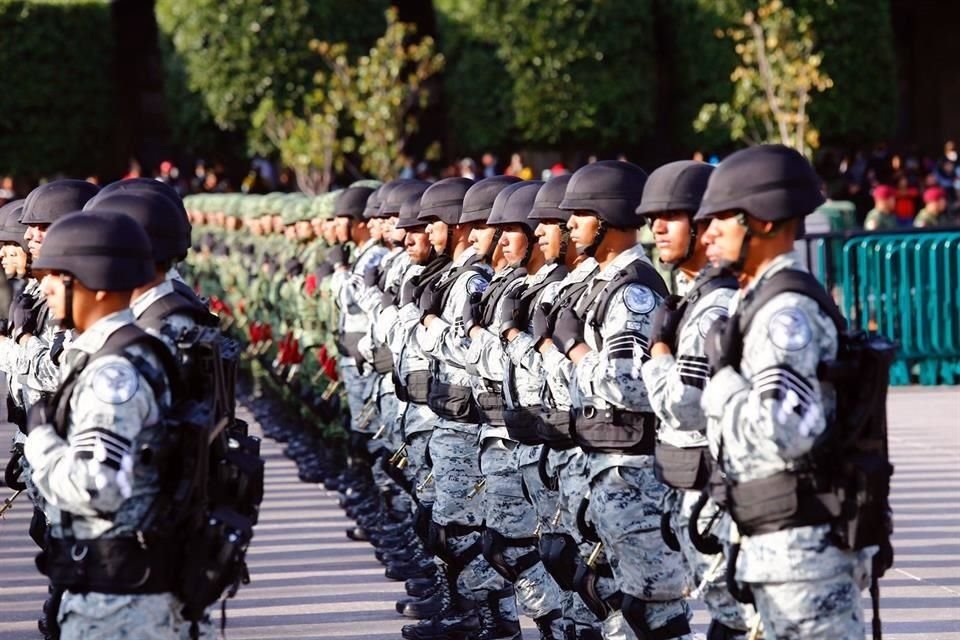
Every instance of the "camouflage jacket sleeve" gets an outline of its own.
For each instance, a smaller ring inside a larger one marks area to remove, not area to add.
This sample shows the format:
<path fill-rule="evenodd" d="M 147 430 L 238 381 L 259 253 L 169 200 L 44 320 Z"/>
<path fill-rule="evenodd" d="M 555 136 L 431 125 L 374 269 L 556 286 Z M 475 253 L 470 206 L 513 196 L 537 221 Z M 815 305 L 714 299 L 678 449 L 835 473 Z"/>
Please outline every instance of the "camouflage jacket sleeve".
<path fill-rule="evenodd" d="M 628 284 L 614 292 L 608 304 L 605 317 L 600 325 L 600 334 L 603 338 L 602 347 L 598 350 L 590 323 L 592 319 L 588 313 L 586 329 L 587 342 L 594 349 L 586 354 L 576 366 L 572 388 L 579 400 L 574 396 L 574 406 L 614 406 L 633 411 L 650 411 L 650 406 L 640 367 L 649 357 L 649 338 L 654 310 L 661 300 L 654 291 L 641 284 Z"/>
<path fill-rule="evenodd" d="M 33 336 L 24 343 L 21 352 L 19 367 L 20 371 L 25 375 L 24 384 L 34 390 L 54 393 L 59 386 L 60 380 L 59 365 L 53 362 L 51 355 L 51 348 L 59 342 L 58 350 L 62 351 L 65 343 L 69 342 L 69 336 L 67 332 L 54 330 L 51 323 L 50 329 L 44 329 L 43 336 Z"/>
<path fill-rule="evenodd" d="M 641 371 L 653 410 L 661 421 L 660 429 L 661 439 L 677 446 L 683 446 L 683 435 L 667 435 L 667 431 L 700 431 L 706 429 L 706 420 L 700 405 L 701 393 L 711 373 L 704 349 L 704 339 L 707 331 L 718 317 L 726 317 L 733 291 L 729 289 L 716 289 L 697 301 L 687 315 L 677 340 L 676 354 L 656 357 L 643 364 Z"/>
<path fill-rule="evenodd" d="M 813 299 L 796 293 L 783 293 L 771 299 L 756 314 L 744 338 L 741 371 L 725 366 L 705 386 L 701 402 L 708 421 L 708 437 L 715 456 L 722 442 L 725 471 L 735 480 L 742 481 L 766 477 L 790 467 L 791 463 L 809 452 L 826 427 L 826 416 L 833 413 L 833 395 L 825 396 L 815 373 L 820 362 L 835 356 L 838 340 L 836 328 Z"/>
<path fill-rule="evenodd" d="M 463 333 L 461 313 L 468 295 L 484 291 L 488 285 L 487 279 L 471 271 L 466 271 L 458 276 L 457 281 L 452 284 L 452 288 L 441 316 L 435 319 L 428 328 L 422 325 L 417 328 L 416 336 L 422 350 L 427 354 L 438 360 L 459 368 L 465 368 L 470 341 Z"/>
<path fill-rule="evenodd" d="M 20 346 L 13 340 L 9 338 L 0 339 L 0 370 L 10 376 L 16 375 L 19 367 L 20 354 L 21 350 Z"/>
<path fill-rule="evenodd" d="M 159 409 L 152 388 L 127 359 L 117 356 L 106 356 L 96 360 L 81 374 L 70 400 L 70 420 L 66 441 L 56 433 L 52 425 L 39 425 L 31 431 L 25 446 L 25 453 L 33 468 L 32 478 L 43 497 L 55 507 L 78 515 L 91 516 L 116 511 L 124 500 L 131 496 L 134 482 L 135 440 L 143 426 L 155 423 L 159 418 Z"/>
<path fill-rule="evenodd" d="M 523 285 L 524 281 L 521 277 L 506 286 L 501 296 L 497 301 L 493 316 L 493 325 L 478 331 L 471 341 L 467 356 L 467 370 L 471 373 L 491 381 L 502 381 L 504 377 L 504 368 L 507 357 L 504 344 L 499 336 L 500 318 L 504 299 L 510 292 Z"/>

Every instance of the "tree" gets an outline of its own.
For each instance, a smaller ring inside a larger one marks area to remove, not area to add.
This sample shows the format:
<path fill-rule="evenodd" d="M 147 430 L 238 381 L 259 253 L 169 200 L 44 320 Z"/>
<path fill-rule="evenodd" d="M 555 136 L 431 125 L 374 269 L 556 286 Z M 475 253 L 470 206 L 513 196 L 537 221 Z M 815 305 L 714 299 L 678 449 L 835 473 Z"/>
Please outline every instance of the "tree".
<path fill-rule="evenodd" d="M 703 131 L 716 124 L 728 129 L 732 140 L 753 144 L 779 142 L 807 154 L 819 146 L 819 131 L 810 121 L 808 109 L 814 92 L 822 92 L 833 86 L 830 77 L 820 69 L 822 57 L 817 51 L 812 19 L 809 15 L 799 15 L 791 8 L 785 7 L 781 0 L 763 0 L 756 11 L 745 11 L 740 24 L 726 29 L 720 36 L 730 39 L 741 61 L 730 76 L 735 89 L 729 102 L 704 104 L 694 124 L 696 130 Z"/>
<path fill-rule="evenodd" d="M 310 46 L 323 65 L 313 79 L 313 89 L 305 95 L 296 109 L 283 107 L 271 100 L 263 100 L 254 117 L 254 125 L 261 129 L 280 154 L 282 160 L 296 171 L 300 187 L 309 193 L 322 193 L 331 186 L 335 172 L 346 170 L 357 178 L 366 173 L 385 180 L 395 178 L 403 166 L 404 142 L 416 132 L 417 124 L 412 112 L 416 107 L 425 105 L 429 97 L 423 83 L 441 70 L 444 58 L 437 53 L 431 37 L 416 38 L 414 26 L 397 21 L 395 9 L 387 12 L 387 30 L 366 54 L 351 64 L 346 43 L 312 42 Z M 354 156 L 359 157 L 359 168 L 351 162 Z"/>

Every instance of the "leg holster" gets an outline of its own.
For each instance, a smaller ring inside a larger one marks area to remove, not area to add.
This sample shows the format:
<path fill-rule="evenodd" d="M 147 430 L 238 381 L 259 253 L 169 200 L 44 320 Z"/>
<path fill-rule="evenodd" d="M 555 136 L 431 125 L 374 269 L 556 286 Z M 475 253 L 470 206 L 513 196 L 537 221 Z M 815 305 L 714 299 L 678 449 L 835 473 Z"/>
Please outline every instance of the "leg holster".
<path fill-rule="evenodd" d="M 493 529 L 485 528 L 482 534 L 482 554 L 496 572 L 510 582 L 515 583 L 520 575 L 540 561 L 540 555 L 536 548 L 537 538 L 533 537 L 521 538 L 507 538 Z M 512 566 L 507 560 L 504 553 L 507 547 L 526 547 L 532 549 L 519 557 Z"/>
<path fill-rule="evenodd" d="M 603 621 L 612 613 L 621 608 L 623 595 L 619 590 L 605 599 L 600 596 L 597 587 L 599 577 L 613 578 L 612 570 L 608 564 L 599 565 L 596 569 L 590 567 L 579 558 L 574 579 L 574 589 L 599 621 Z"/>
<path fill-rule="evenodd" d="M 686 616 L 681 615 L 675 616 L 667 621 L 664 625 L 652 630 L 646 620 L 646 602 L 628 594 L 623 596 L 621 610 L 625 620 L 639 640 L 668 640 L 692 633 Z"/>
<path fill-rule="evenodd" d="M 482 541 L 478 539 L 460 553 L 455 553 L 448 543 L 450 539 L 467 535 L 471 533 L 480 531 L 480 527 L 476 526 L 461 525 L 456 523 L 441 525 L 431 521 L 428 550 L 442 560 L 445 566 L 444 575 L 447 581 L 451 596 L 458 606 L 466 606 L 465 599 L 460 596 L 457 584 L 460 573 L 475 559 L 482 554 Z"/>
<path fill-rule="evenodd" d="M 573 591 L 574 588 L 578 557 L 578 550 L 577 545 L 573 537 L 567 534 L 555 533 L 545 533 L 540 536 L 538 545 L 540 557 L 545 567 L 561 588 L 567 591 Z"/>

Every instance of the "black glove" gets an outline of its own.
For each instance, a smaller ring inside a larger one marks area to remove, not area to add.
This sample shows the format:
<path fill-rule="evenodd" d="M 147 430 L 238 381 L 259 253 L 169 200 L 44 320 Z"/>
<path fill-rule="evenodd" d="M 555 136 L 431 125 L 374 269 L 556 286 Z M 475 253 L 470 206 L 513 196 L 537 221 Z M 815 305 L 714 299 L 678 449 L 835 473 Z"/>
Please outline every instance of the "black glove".
<path fill-rule="evenodd" d="M 12 326 L 12 336 L 14 340 L 18 340 L 23 334 L 34 334 L 37 329 L 37 314 L 35 310 L 36 301 L 32 296 L 24 294 L 20 294 L 13 302 L 10 309 L 10 323 Z"/>
<path fill-rule="evenodd" d="M 318 285 L 325 278 L 333 273 L 335 269 L 334 265 L 329 262 L 322 262 L 316 269 L 314 273 Z"/>
<path fill-rule="evenodd" d="M 8 319 L 4 318 L 5 319 L 0 319 L 0 335 L 9 337 L 10 333 L 10 324 Z"/>
<path fill-rule="evenodd" d="M 440 316 L 442 311 L 442 293 L 432 286 L 426 286 L 419 297 L 418 306 L 421 312 L 421 320 L 429 315 Z"/>
<path fill-rule="evenodd" d="M 479 324 L 481 316 L 481 307 L 480 303 L 482 295 L 479 291 L 468 295 L 463 307 L 461 315 L 464 333 L 469 336 L 471 329 Z"/>
<path fill-rule="evenodd" d="M 60 366 L 60 357 L 64 350 L 64 343 L 66 336 L 66 332 L 62 331 L 58 331 L 54 336 L 49 351 L 49 355 L 53 364 Z"/>
<path fill-rule="evenodd" d="M 382 309 L 392 306 L 396 304 L 396 299 L 394 293 L 388 290 L 388 291 L 382 293 L 380 297 L 380 304 Z"/>
<path fill-rule="evenodd" d="M 742 336 L 739 330 L 739 323 L 737 318 L 719 317 L 708 331 L 705 337 L 705 353 L 712 370 L 716 372 L 728 365 L 732 366 L 739 371 L 743 347 Z"/>
<path fill-rule="evenodd" d="M 653 321 L 650 339 L 652 345 L 662 341 L 674 350 L 676 346 L 677 332 L 683 313 L 677 309 L 682 297 L 675 295 L 668 295 L 657 310 Z"/>
<path fill-rule="evenodd" d="M 556 319 L 553 330 L 552 339 L 555 344 L 564 354 L 568 354 L 576 345 L 583 342 L 584 322 L 572 307 L 567 307 L 562 310 Z"/>
<path fill-rule="evenodd" d="M 348 263 L 348 250 L 342 245 L 335 245 L 329 249 L 326 254 L 326 260 L 335 267 L 342 266 L 346 266 Z"/>
<path fill-rule="evenodd" d="M 553 325 L 554 317 L 552 311 L 552 305 L 549 303 L 540 303 L 534 308 L 532 322 L 533 327 L 532 329 L 534 338 L 538 342 L 551 337 L 553 332 Z"/>
<path fill-rule="evenodd" d="M 31 406 L 27 414 L 26 427 L 26 432 L 28 435 L 37 427 L 44 424 L 51 424 L 51 417 L 46 398 L 41 397 L 36 403 Z"/>
<path fill-rule="evenodd" d="M 301 275 L 303 271 L 303 265 L 296 257 L 285 260 L 284 269 L 286 276 L 292 278 Z"/>
<path fill-rule="evenodd" d="M 517 329 L 523 331 L 527 326 L 529 322 L 528 313 L 528 308 L 521 304 L 521 298 L 524 291 L 524 287 L 516 287 L 503 297 L 502 301 L 500 323 L 499 331 L 501 335 L 511 329 Z"/>
<path fill-rule="evenodd" d="M 418 278 L 414 277 L 405 282 L 401 290 L 399 300 L 398 306 L 403 306 L 414 301 L 416 290 L 419 282 Z"/>
<path fill-rule="evenodd" d="M 374 266 L 366 269 L 363 276 L 364 285 L 368 287 L 373 287 L 377 285 L 379 279 L 380 273 L 378 267 Z"/>

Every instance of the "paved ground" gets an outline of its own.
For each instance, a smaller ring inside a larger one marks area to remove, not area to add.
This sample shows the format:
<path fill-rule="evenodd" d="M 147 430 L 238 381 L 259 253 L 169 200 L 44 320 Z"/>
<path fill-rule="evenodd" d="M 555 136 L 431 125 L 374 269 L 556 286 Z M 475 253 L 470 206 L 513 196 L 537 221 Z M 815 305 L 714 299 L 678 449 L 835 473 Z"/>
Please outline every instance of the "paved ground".
<path fill-rule="evenodd" d="M 348 541 L 342 533 L 348 524 L 330 493 L 298 482 L 292 465 L 273 443 L 265 444 L 268 472 L 265 505 L 250 554 L 252 581 L 228 606 L 228 637 L 235 640 L 363 638 L 373 640 L 398 638 L 403 621 L 393 613 L 393 601 L 402 594 L 402 584 L 386 580 L 368 545 Z M 881 582 L 885 639 L 960 640 L 960 389 L 894 389 L 890 397 L 891 447 L 895 467 L 894 492 L 896 565 Z M 31 562 L 35 551 L 25 534 L 30 513 L 21 500 L 0 525 L 0 639 L 23 640 L 37 637 L 35 622 L 45 587 Z M 696 630 L 702 631 L 705 618 L 701 610 L 695 616 Z M 9 427 L 0 427 L 0 442 L 7 442 Z"/>

